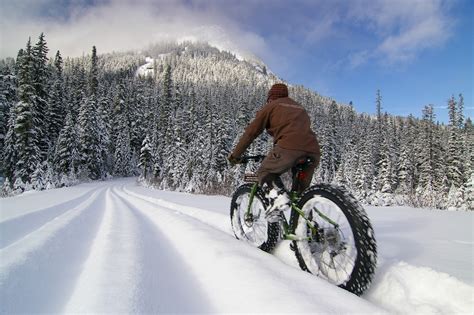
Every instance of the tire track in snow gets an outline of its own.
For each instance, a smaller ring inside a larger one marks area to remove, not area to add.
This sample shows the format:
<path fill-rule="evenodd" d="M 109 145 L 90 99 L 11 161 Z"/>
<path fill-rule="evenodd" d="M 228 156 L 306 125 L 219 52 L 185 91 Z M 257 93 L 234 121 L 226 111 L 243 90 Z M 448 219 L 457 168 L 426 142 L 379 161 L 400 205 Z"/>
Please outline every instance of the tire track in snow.
<path fill-rule="evenodd" d="M 135 313 L 137 284 L 135 282 L 138 273 L 136 259 L 138 255 L 137 249 L 138 245 L 137 238 L 138 229 L 136 221 L 127 209 L 117 200 L 110 187 L 106 193 L 103 219 L 90 249 L 89 255 L 84 265 L 73 293 L 65 308 L 65 313 L 79 313 L 90 312 L 101 313 L 105 312 L 118 313 Z"/>
<path fill-rule="evenodd" d="M 226 215 L 200 208 L 187 206 L 161 199 L 143 195 L 126 188 L 126 186 L 122 185 L 122 189 L 126 194 L 168 209 L 173 210 L 177 213 L 188 216 L 219 230 L 235 237 L 230 221 L 230 214 Z M 286 240 L 281 240 L 276 246 L 272 252 L 273 255 L 286 264 L 295 268 L 300 269 L 295 253 L 290 249 L 291 241 Z"/>
<path fill-rule="evenodd" d="M 122 200 L 133 212 L 141 224 L 143 252 L 146 256 L 143 267 L 142 279 L 143 291 L 149 293 L 142 296 L 145 305 L 152 301 L 154 305 L 147 305 L 147 309 L 142 310 L 146 313 L 211 313 L 216 311 L 211 308 L 209 300 L 206 296 L 202 294 L 202 289 L 196 281 L 194 275 L 189 273 L 190 266 L 184 263 L 167 235 L 163 234 L 151 220 L 140 211 L 140 209 L 125 195 L 116 189 L 117 194 Z"/>
<path fill-rule="evenodd" d="M 2 302 L 0 308 L 0 313 L 4 314 L 15 313 L 57 313 L 63 307 L 62 303 L 68 299 L 76 277 L 79 272 L 82 262 L 86 257 L 91 240 L 103 212 L 103 188 L 94 193 L 86 200 L 72 209 L 52 219 L 41 227 L 8 246 L 0 250 L 0 290 L 2 294 Z"/>
<path fill-rule="evenodd" d="M 93 192 L 90 191 L 78 197 L 59 204 L 21 215 L 5 220 L 0 223 L 0 249 L 4 248 L 29 234 L 63 214 L 74 209 L 87 201 L 93 197 Z"/>
<path fill-rule="evenodd" d="M 66 313 L 160 313 L 177 312 L 181 313 L 198 312 L 210 312 L 209 308 L 202 306 L 203 301 L 186 276 L 186 268 L 179 268 L 179 261 L 175 260 L 176 254 L 169 248 L 167 240 L 157 232 L 149 221 L 141 215 L 129 202 L 118 196 L 114 189 L 107 192 L 106 212 L 101 226 L 92 246 L 90 253 L 73 294 L 64 311 Z M 177 298 L 184 294 L 194 294 L 198 303 L 182 304 Z"/>
<path fill-rule="evenodd" d="M 165 200 L 139 194 L 128 189 L 123 185 L 121 188 L 126 194 L 154 204 L 159 207 L 161 207 L 173 210 L 178 213 L 188 216 L 197 220 L 214 228 L 224 232 L 230 235 L 234 235 L 231 227 L 230 220 L 230 215 L 225 215 L 204 209 L 201 208 L 191 207 L 168 201 Z"/>
<path fill-rule="evenodd" d="M 232 236 L 213 227 L 208 224 L 190 216 L 184 216 L 175 210 L 164 207 L 138 197 L 119 190 L 118 194 L 138 211 L 150 220 L 155 228 L 165 235 L 178 254 L 176 257 L 189 267 L 189 271 L 194 279 L 198 279 L 202 288 L 202 292 L 211 300 L 215 309 L 220 313 L 250 312 L 255 313 L 266 312 L 289 313 L 307 312 L 309 308 L 315 313 L 320 312 L 351 313 L 383 312 L 382 310 L 363 300 L 318 278 L 286 265 L 276 258 L 237 240 Z M 180 303 L 188 303 L 190 297 L 183 297 Z M 345 299 L 350 306 L 336 302 Z M 324 299 L 319 299 L 317 295 L 324 292 Z"/>

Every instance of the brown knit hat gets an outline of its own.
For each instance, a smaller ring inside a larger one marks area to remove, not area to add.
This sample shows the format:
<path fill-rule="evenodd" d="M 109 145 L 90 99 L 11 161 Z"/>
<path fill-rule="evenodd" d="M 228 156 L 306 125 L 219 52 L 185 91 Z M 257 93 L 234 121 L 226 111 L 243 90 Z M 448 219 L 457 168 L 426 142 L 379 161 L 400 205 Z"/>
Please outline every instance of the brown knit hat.
<path fill-rule="evenodd" d="M 268 93 L 268 96 L 267 101 L 269 101 L 274 100 L 279 98 L 288 97 L 288 89 L 286 85 L 281 83 L 277 83 L 272 86 Z"/>

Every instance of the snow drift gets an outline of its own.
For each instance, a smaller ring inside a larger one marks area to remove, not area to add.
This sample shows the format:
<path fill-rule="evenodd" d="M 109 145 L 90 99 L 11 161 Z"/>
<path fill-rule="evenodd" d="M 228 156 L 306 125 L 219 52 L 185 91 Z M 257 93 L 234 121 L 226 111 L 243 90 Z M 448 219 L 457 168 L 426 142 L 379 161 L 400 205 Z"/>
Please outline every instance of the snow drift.
<path fill-rule="evenodd" d="M 235 239 L 231 231 L 228 212 L 230 199 L 226 197 L 197 195 L 153 190 L 135 185 L 134 178 L 107 182 L 84 184 L 74 187 L 25 194 L 0 200 L 0 271 L 1 313 L 160 313 L 231 313 L 239 312 L 318 313 L 471 313 L 474 305 L 472 262 L 472 214 L 463 212 L 436 212 L 405 208 L 367 207 L 375 229 L 379 247 L 380 263 L 373 285 L 361 299 L 299 269 L 287 242 L 281 242 L 272 256 Z"/>

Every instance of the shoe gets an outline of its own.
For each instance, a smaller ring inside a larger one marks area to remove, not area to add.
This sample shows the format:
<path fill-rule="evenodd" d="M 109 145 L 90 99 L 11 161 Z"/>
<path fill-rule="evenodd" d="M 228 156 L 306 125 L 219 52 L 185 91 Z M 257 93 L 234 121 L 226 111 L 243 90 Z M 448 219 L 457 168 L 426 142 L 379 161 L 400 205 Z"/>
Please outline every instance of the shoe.
<path fill-rule="evenodd" d="M 279 222 L 284 211 L 288 209 L 290 204 L 289 198 L 286 192 L 282 190 L 277 188 L 273 188 L 266 193 L 266 197 L 269 202 L 269 204 L 265 212 L 265 218 L 268 222 L 273 223 Z"/>

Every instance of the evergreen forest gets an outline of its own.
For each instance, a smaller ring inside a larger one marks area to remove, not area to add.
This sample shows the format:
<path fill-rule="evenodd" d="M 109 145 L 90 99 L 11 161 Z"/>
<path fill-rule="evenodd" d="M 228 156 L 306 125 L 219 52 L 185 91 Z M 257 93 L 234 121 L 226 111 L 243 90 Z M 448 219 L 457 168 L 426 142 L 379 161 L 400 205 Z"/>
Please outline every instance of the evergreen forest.
<path fill-rule="evenodd" d="M 265 101 L 268 89 L 274 83 L 282 81 L 261 62 L 242 60 L 229 52 L 221 51 L 204 43 L 161 43 L 139 51 L 98 54 L 96 47 L 91 47 L 90 54 L 75 58 L 65 57 L 58 51 L 50 57 L 45 35 L 41 34 L 35 43 L 29 39 L 16 57 L 0 60 L 0 137 L 2 196 L 9 196 L 30 190 L 39 190 L 68 186 L 91 180 L 106 180 L 114 177 L 137 176 L 142 183 L 157 188 L 197 193 L 229 195 L 243 180 L 243 174 L 255 165 L 230 167 L 227 157 L 248 124 Z M 313 180 L 346 186 L 362 203 L 376 205 L 402 205 L 440 209 L 474 210 L 474 129 L 471 118 L 464 116 L 464 100 L 462 94 L 446 95 L 446 102 L 449 112 L 449 121 L 446 125 L 437 121 L 433 105 L 426 105 L 419 116 L 398 117 L 383 112 L 382 91 L 374 91 L 374 114 L 357 113 L 351 104 L 343 104 L 301 86 L 295 86 L 288 82 L 291 96 L 307 109 L 322 149 L 321 163 Z M 263 133 L 251 147 L 248 154 L 264 154 L 273 146 L 271 137 Z"/>

